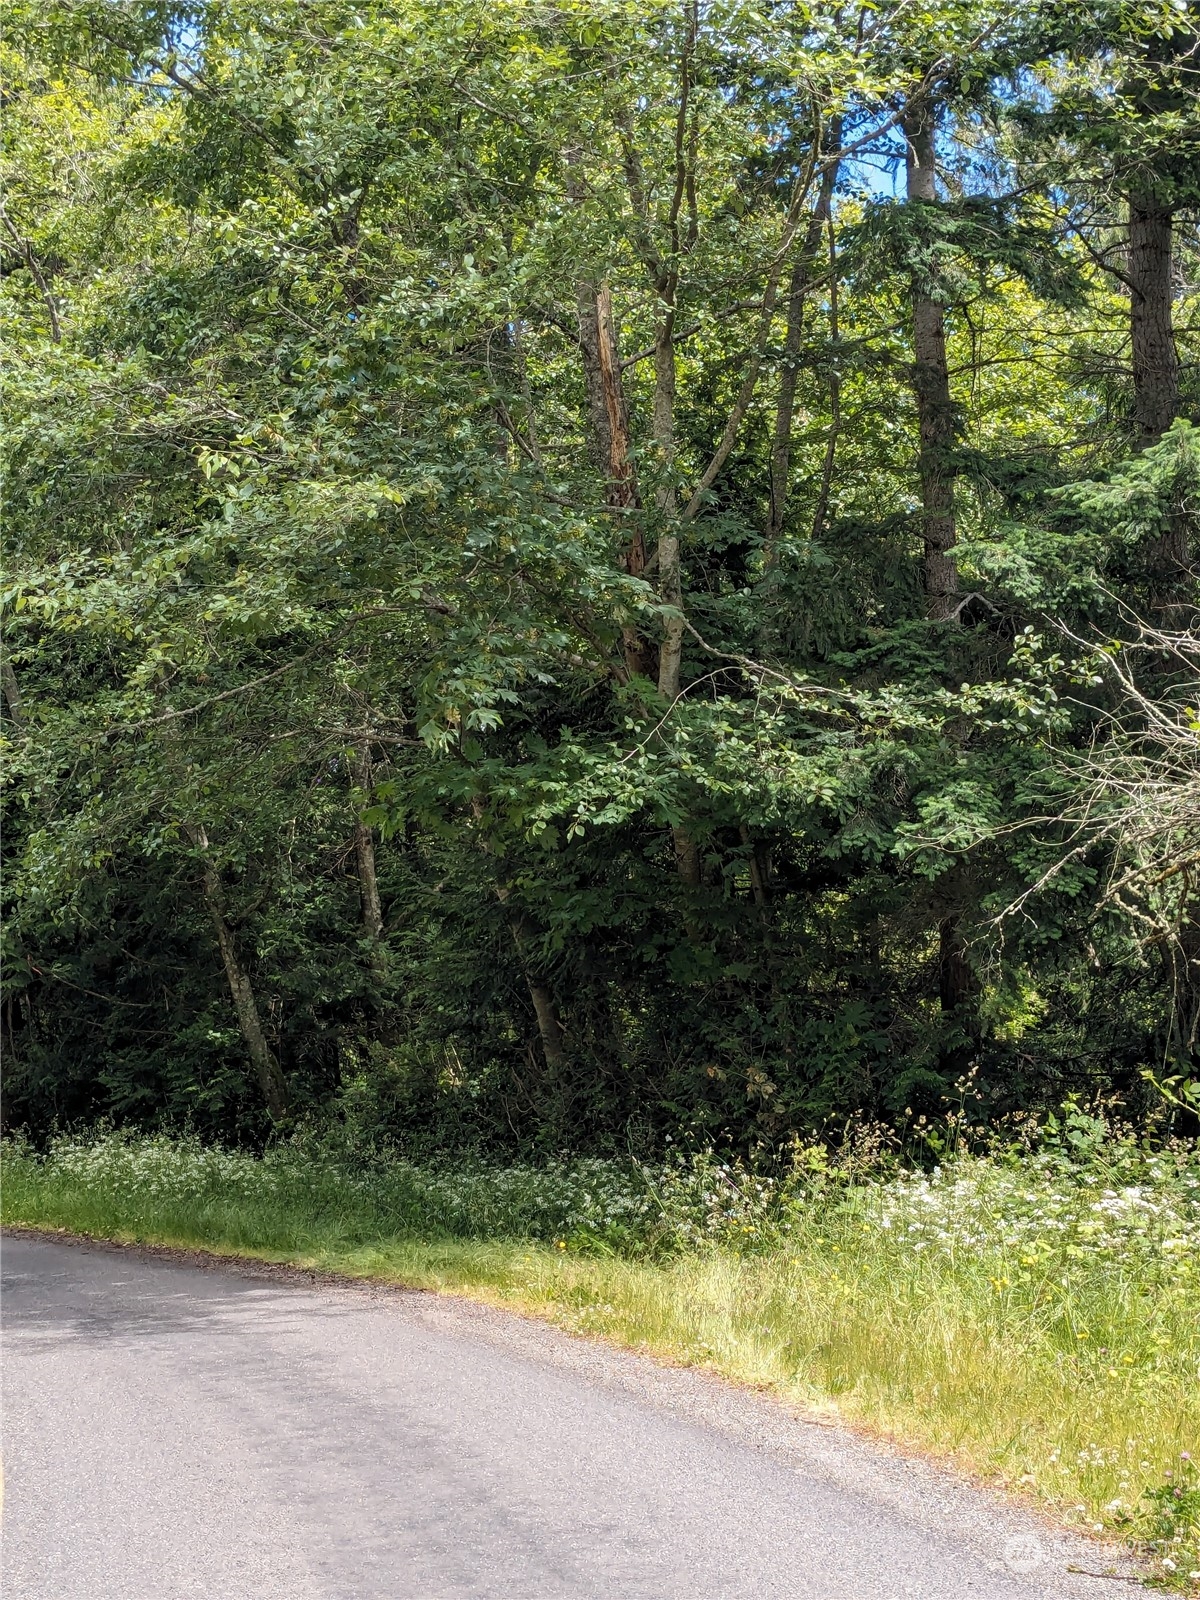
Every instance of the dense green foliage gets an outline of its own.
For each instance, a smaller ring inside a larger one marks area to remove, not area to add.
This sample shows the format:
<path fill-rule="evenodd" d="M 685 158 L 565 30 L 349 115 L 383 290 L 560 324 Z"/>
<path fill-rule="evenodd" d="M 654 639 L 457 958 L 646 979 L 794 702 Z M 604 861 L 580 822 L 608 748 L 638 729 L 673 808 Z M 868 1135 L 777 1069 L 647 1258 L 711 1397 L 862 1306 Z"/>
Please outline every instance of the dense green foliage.
<path fill-rule="evenodd" d="M 856 9 L 736 0 L 363 0 L 14 0 L 8 9 L 2 257 L 6 343 L 6 1118 L 35 1130 L 98 1116 L 253 1140 L 283 1117 L 344 1118 L 409 1146 L 652 1152 L 667 1136 L 771 1143 L 860 1114 L 902 1122 L 957 1106 L 977 1123 L 1084 1093 L 1148 1107 L 1154 1073 L 1186 1132 L 1200 1002 L 1192 877 L 1200 848 L 1193 571 L 1200 479 L 1197 8 L 1176 0 L 1099 0 L 1088 7 L 939 0 Z"/>

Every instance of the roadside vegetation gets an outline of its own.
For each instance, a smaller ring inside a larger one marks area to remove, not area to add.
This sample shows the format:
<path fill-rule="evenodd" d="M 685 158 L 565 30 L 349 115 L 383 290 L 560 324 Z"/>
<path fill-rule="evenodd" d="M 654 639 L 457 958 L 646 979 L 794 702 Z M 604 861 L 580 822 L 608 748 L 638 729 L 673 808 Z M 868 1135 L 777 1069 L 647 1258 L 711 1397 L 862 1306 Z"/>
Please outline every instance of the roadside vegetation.
<path fill-rule="evenodd" d="M 795 1146 L 787 1162 L 762 1171 L 703 1152 L 651 1164 L 590 1159 L 535 1165 L 417 1165 L 385 1151 L 352 1151 L 297 1137 L 258 1156 L 182 1138 L 104 1133 L 54 1139 L 43 1152 L 14 1139 L 4 1144 L 4 1222 L 140 1242 L 198 1247 L 474 1296 L 769 1389 L 781 1398 L 923 1446 L 986 1479 L 1032 1497 L 1071 1524 L 1148 1547 L 1160 1581 L 1185 1591 L 1200 1585 L 1200 1339 L 1200 1152 L 1182 1141 L 1151 1151 L 1071 1108 L 1016 1143 L 981 1154 L 951 1153 L 927 1169 L 908 1167 L 876 1146 L 834 1156 L 822 1146 Z"/>
<path fill-rule="evenodd" d="M 1200 1008 L 1200 0 L 867 0 L 855 7 L 763 0 L 8 0 L 1 51 L 0 337 L 5 341 L 0 688 L 5 1215 L 10 1222 L 258 1255 L 474 1294 L 731 1375 L 940 1452 L 1092 1529 L 1149 1543 L 1164 1583 L 1199 1572 L 1200 1312 L 1196 1267 Z"/>

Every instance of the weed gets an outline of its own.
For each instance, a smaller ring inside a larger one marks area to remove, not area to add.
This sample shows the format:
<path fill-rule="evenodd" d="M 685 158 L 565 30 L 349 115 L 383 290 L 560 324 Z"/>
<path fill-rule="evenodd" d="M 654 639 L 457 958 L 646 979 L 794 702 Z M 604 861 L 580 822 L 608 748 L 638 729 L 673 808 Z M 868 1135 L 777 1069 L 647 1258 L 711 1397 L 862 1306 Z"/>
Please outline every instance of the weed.
<path fill-rule="evenodd" d="M 822 1149 L 797 1150 L 789 1163 L 765 1173 L 707 1152 L 654 1165 L 583 1160 L 519 1166 L 423 1167 L 380 1152 L 352 1153 L 296 1140 L 256 1157 L 183 1139 L 106 1134 L 57 1140 L 42 1154 L 12 1139 L 4 1145 L 4 1220 L 152 1242 L 199 1245 L 477 1295 L 773 1389 L 789 1399 L 831 1407 L 860 1424 L 905 1437 L 1038 1498 L 1084 1529 L 1138 1540 L 1152 1551 L 1164 1584 L 1186 1590 L 1200 1567 L 1199 1490 L 1190 1460 L 1200 1448 L 1200 1155 L 1190 1146 L 1145 1152 L 1131 1138 L 952 1157 L 930 1172 L 841 1162 Z"/>

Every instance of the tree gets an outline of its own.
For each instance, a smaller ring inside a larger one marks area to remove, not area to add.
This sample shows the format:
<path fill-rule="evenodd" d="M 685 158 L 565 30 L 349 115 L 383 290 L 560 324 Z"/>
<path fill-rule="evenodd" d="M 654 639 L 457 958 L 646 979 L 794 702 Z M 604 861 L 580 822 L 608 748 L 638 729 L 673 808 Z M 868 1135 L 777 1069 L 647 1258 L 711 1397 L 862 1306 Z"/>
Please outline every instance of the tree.
<path fill-rule="evenodd" d="M 1155 584 L 1118 514 L 1127 437 L 1109 423 L 1129 314 L 1108 271 L 1128 172 L 1078 132 L 1086 95 L 1126 99 L 1147 33 L 1136 17 L 1116 45 L 1067 28 L 1058 13 L 956 0 L 847 16 L 683 3 L 535 10 L 521 4 L 296 6 L 232 0 L 206 7 L 27 0 L 10 28 L 12 150 L 3 268 L 11 358 L 7 392 L 8 1017 L 11 1113 L 44 1128 L 57 1116 L 191 1120 L 231 1138 L 265 1137 L 277 1115 L 325 1117 L 365 1093 L 392 1137 L 556 1148 L 691 1136 L 773 1141 L 831 1119 L 937 1109 L 968 1062 L 997 1112 L 1056 1094 L 1109 1047 L 1128 1067 L 1157 1049 L 1162 975 L 1095 981 L 1082 909 L 989 975 L 989 917 L 1046 865 L 1002 849 L 1044 764 L 1020 642 L 1048 616 L 1080 637 L 1111 623 L 1114 601 L 1145 614 Z M 1084 514 L 1065 488 L 1080 478 L 1113 488 L 1104 512 Z M 1066 735 L 1082 752 L 1109 713 L 1092 705 Z M 1184 392 L 1193 338 L 1186 310 L 1175 318 Z M 1043 1008 L 1004 1011 L 1032 983 Z M 901 196 L 879 174 L 904 164 Z"/>

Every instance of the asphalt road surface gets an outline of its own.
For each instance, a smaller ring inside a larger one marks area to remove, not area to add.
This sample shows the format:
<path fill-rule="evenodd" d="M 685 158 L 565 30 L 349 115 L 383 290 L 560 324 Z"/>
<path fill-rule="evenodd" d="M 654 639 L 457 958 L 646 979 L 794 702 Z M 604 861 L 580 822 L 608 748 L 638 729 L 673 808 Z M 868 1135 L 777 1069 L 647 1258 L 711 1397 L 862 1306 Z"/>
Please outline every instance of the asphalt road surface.
<path fill-rule="evenodd" d="M 678 1371 L 464 1301 L 377 1288 L 341 1287 L 70 1242 L 9 1235 L 3 1241 L 4 1600 L 416 1600 L 469 1597 L 729 1600 L 1026 1600 L 1133 1593 L 1128 1583 L 1070 1574 L 1072 1564 L 1103 1572 L 1111 1557 L 951 1477 L 700 1374 Z"/>

